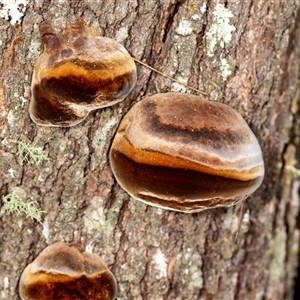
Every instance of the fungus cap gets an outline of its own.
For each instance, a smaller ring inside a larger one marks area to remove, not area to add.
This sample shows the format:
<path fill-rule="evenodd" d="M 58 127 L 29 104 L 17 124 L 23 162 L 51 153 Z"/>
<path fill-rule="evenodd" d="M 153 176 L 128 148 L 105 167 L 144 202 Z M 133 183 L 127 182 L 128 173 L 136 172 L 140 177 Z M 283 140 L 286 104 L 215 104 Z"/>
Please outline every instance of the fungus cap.
<path fill-rule="evenodd" d="M 117 284 L 114 276 L 108 268 L 104 261 L 98 256 L 94 254 L 81 251 L 79 247 L 74 244 L 70 244 L 59 242 L 47 247 L 39 254 L 33 262 L 26 267 L 22 274 L 19 285 L 19 293 L 22 300 L 77 300 L 81 299 L 92 300 L 112 300 L 117 298 Z"/>
<path fill-rule="evenodd" d="M 29 112 L 31 118 L 37 125 L 52 126 L 73 126 L 84 120 L 90 111 L 112 105 L 122 100 L 130 93 L 136 82 L 136 67 L 134 61 L 123 46 L 117 42 L 109 38 L 98 36 L 96 32 L 86 26 L 80 18 L 76 24 L 68 26 L 63 34 L 56 34 L 48 23 L 42 22 L 40 26 L 40 33 L 44 47 L 44 51 L 37 60 L 34 69 L 31 87 L 31 98 Z"/>
<path fill-rule="evenodd" d="M 240 114 L 225 104 L 209 101 L 194 95 L 178 93 L 167 93 L 153 95 L 142 100 L 133 106 L 121 122 L 110 149 L 110 162 L 112 170 L 120 186 L 134 198 L 150 205 L 182 212 L 196 212 L 206 209 L 222 206 L 231 206 L 246 198 L 260 186 L 264 176 L 264 166 L 261 149 L 255 136 Z"/>

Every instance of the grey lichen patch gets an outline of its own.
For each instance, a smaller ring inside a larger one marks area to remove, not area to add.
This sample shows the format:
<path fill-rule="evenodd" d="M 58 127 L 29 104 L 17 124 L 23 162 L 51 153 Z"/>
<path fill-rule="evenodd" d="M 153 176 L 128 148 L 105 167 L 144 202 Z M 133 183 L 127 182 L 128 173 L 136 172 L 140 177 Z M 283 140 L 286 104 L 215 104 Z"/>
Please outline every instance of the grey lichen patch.
<path fill-rule="evenodd" d="M 175 34 L 172 42 L 172 46 L 170 50 L 170 64 L 164 70 L 165 73 L 177 79 L 180 83 L 172 83 L 171 90 L 175 92 L 184 92 L 182 93 L 191 92 L 183 84 L 187 84 L 193 72 L 195 53 L 197 56 L 197 40 L 200 34 L 204 29 L 203 19 L 203 15 L 206 10 L 206 5 L 199 3 L 199 1 L 190 1 L 187 8 L 188 8 L 187 13 L 182 19 L 177 22 L 174 30 Z M 180 85 L 182 81 L 183 85 Z"/>
<path fill-rule="evenodd" d="M 223 49 L 226 44 L 230 42 L 232 37 L 232 33 L 236 30 L 235 26 L 230 24 L 230 20 L 233 16 L 232 12 L 224 6 L 222 4 L 218 3 L 215 8 L 213 12 L 213 21 L 212 25 L 209 30 L 206 34 L 207 50 L 207 55 L 212 58 L 214 57 L 218 48 Z M 221 76 L 224 81 L 231 75 L 233 67 L 223 55 L 220 55 L 219 59 L 215 58 L 212 62 L 219 66 L 221 72 Z"/>
<path fill-rule="evenodd" d="M 0 299 L 9 299 L 10 287 L 10 279 L 6 276 L 3 278 L 3 282 L 2 289 L 0 293 Z"/>
<path fill-rule="evenodd" d="M 232 73 L 232 68 L 233 68 L 228 62 L 226 58 L 222 58 L 221 56 L 220 61 L 220 68 L 222 79 L 225 81 Z"/>
<path fill-rule="evenodd" d="M 150 207 L 143 203 L 134 199 L 131 199 L 131 203 L 134 208 L 133 215 L 132 213 L 132 218 L 129 219 L 127 225 L 126 223 L 127 230 L 129 233 L 128 239 L 129 239 L 131 243 L 141 243 L 142 240 L 143 244 L 147 246 L 159 247 L 161 241 L 164 237 L 164 233 L 161 227 L 161 220 L 163 216 L 163 210 L 155 207 Z M 145 217 L 149 213 L 152 217 L 148 222 L 149 226 L 144 227 Z M 151 211 L 151 213 L 148 212 Z M 138 230 L 135 229 L 138 228 Z"/>
<path fill-rule="evenodd" d="M 182 279 L 184 287 L 185 286 L 187 286 L 188 290 L 189 290 L 191 295 L 195 294 L 201 289 L 203 285 L 202 271 L 202 258 L 199 253 L 195 252 L 192 248 L 187 248 L 183 249 L 182 259 L 183 263 L 186 267 L 184 271 L 184 276 Z"/>
<path fill-rule="evenodd" d="M 43 236 L 48 244 L 50 243 L 50 227 L 48 222 L 45 218 L 43 224 L 43 228 L 42 232 Z"/>
<path fill-rule="evenodd" d="M 57 139 L 58 143 L 55 143 L 51 146 L 56 149 L 57 149 L 57 152 L 56 157 L 54 162 L 55 166 L 57 169 L 64 165 L 64 163 L 68 160 L 73 158 L 74 156 L 74 154 L 72 150 L 72 141 L 67 140 L 62 137 L 58 137 Z"/>
<path fill-rule="evenodd" d="M 103 155 L 103 153 L 107 153 L 110 145 L 108 141 L 113 134 L 115 132 L 113 131 L 120 119 L 120 116 L 113 116 L 111 108 L 105 108 L 101 113 L 101 120 L 94 133 L 92 139 L 93 152 L 90 158 L 90 167 L 92 171 L 99 168 L 103 168 L 107 162 L 107 156 Z"/>
<path fill-rule="evenodd" d="M 129 31 L 128 27 L 122 27 L 116 32 L 116 36 L 115 37 L 117 42 L 122 43 L 127 39 L 129 34 L 128 33 L 128 29 Z"/>
<path fill-rule="evenodd" d="M 8 174 L 9 174 L 11 178 L 15 179 L 15 175 L 16 171 L 12 168 L 11 168 L 9 169 L 8 170 Z"/>
<path fill-rule="evenodd" d="M 240 234 L 244 234 L 248 232 L 250 227 L 250 211 L 248 208 L 243 214 L 240 226 Z"/>
<path fill-rule="evenodd" d="M 108 120 L 104 125 L 97 129 L 93 140 L 93 145 L 95 148 L 99 148 L 99 147 L 101 148 L 96 150 L 103 150 L 103 144 L 106 144 L 106 142 L 109 132 L 113 129 L 111 128 L 115 127 L 119 120 L 119 118 L 115 116 L 107 116 Z"/>
<path fill-rule="evenodd" d="M 9 20 L 12 25 L 20 24 L 23 16 L 24 15 L 29 1 L 27 0 L 2 0 L 1 3 L 0 13 L 0 17 L 6 20 Z"/>
<path fill-rule="evenodd" d="M 226 260 L 230 260 L 232 257 L 235 250 L 236 250 L 234 246 L 233 239 L 225 236 L 222 238 L 222 242 L 220 246 L 220 254 L 221 254 L 223 259 Z"/>
<path fill-rule="evenodd" d="M 5 145 L 6 151 L 0 151 L 0 167 L 2 171 L 1 175 L 0 176 L 0 186 L 5 186 L 6 184 L 10 184 L 13 181 L 18 182 L 20 181 L 22 176 L 21 171 L 21 169 L 14 154 L 13 155 L 13 151 L 10 151 L 11 149 Z M 4 143 L 0 146 L 3 147 Z"/>
<path fill-rule="evenodd" d="M 28 46 L 28 50 L 27 57 L 29 60 L 36 59 L 39 55 L 41 51 L 41 42 L 38 34 L 36 33 L 33 35 L 32 36 Z M 34 31 L 37 32 L 38 32 L 38 24 L 34 24 Z"/>
<path fill-rule="evenodd" d="M 177 57 L 178 64 L 177 65 L 179 76 L 180 76 L 184 79 L 185 78 L 189 78 L 191 74 L 191 70 L 192 66 L 194 53 L 196 45 L 196 37 L 197 36 L 193 35 L 187 39 L 185 38 L 179 38 L 174 46 L 176 47 L 175 49 Z"/>
<path fill-rule="evenodd" d="M 167 277 L 167 269 L 168 265 L 167 263 L 167 259 L 165 255 L 161 250 L 160 248 L 157 248 L 155 253 L 153 256 L 154 270 L 155 268 L 156 275 L 155 275 L 157 280 L 162 278 Z"/>
<path fill-rule="evenodd" d="M 46 20 L 50 20 L 53 22 L 51 22 L 54 28 L 59 30 L 63 30 L 64 29 L 66 25 L 66 21 L 68 18 L 72 21 L 69 22 L 74 22 L 75 18 L 71 11 L 70 6 L 70 2 L 66 0 L 60 0 L 62 1 L 51 2 L 51 3 L 44 17 Z"/>
<path fill-rule="evenodd" d="M 143 279 L 147 282 L 151 282 L 151 286 L 149 290 L 149 294 L 155 294 L 157 299 L 163 299 L 167 292 L 169 288 L 168 275 L 168 259 L 165 254 L 160 248 L 155 248 L 147 251 L 152 258 L 147 265 L 146 275 Z"/>
<path fill-rule="evenodd" d="M 100 237 L 102 235 L 109 236 L 112 232 L 117 222 L 118 214 L 118 210 L 113 208 L 109 210 L 104 209 L 103 204 L 103 200 L 100 196 L 96 196 L 92 198 L 92 199 L 88 208 L 85 210 L 83 220 L 84 224 L 84 228 L 83 230 L 89 234 L 96 232 L 100 233 Z"/>
<path fill-rule="evenodd" d="M 192 23 L 188 20 L 181 20 L 179 23 L 178 27 L 176 29 L 176 33 L 180 35 L 185 36 L 189 35 L 193 32 L 193 28 Z"/>
<path fill-rule="evenodd" d="M 269 269 L 270 279 L 270 284 L 277 282 L 283 278 L 284 278 L 285 270 L 286 247 L 287 236 L 286 232 L 286 228 L 282 228 L 282 230 L 278 231 L 273 240 L 271 245 L 273 252 L 273 258 L 270 265 Z"/>
<path fill-rule="evenodd" d="M 218 2 L 213 13 L 214 18 L 213 23 L 209 30 L 206 34 L 207 46 L 207 55 L 213 58 L 215 50 L 217 46 L 224 48 L 225 44 L 229 42 L 232 37 L 232 33 L 237 29 L 232 25 L 230 24 L 230 20 L 233 16 L 232 12 L 227 9 L 226 7 L 219 3 Z"/>
<path fill-rule="evenodd" d="M 10 126 L 13 127 L 15 123 L 16 119 L 14 114 L 12 110 L 11 109 L 8 113 L 7 117 L 7 121 Z"/>
<path fill-rule="evenodd" d="M 207 5 L 205 1 L 200 8 L 201 13 L 204 14 L 205 13 L 207 9 Z"/>
<path fill-rule="evenodd" d="M 190 91 L 187 87 L 179 83 L 175 82 L 174 81 L 171 85 L 171 91 L 174 92 L 189 93 Z M 179 81 L 182 82 L 183 82 L 183 81 Z M 185 81 L 187 80 L 183 80 Z"/>
<path fill-rule="evenodd" d="M 224 219 L 224 230 L 226 230 L 232 234 L 234 234 L 237 232 L 238 228 L 238 218 L 233 207 L 229 207 L 231 208 L 228 208 L 227 213 Z"/>
<path fill-rule="evenodd" d="M 190 91 L 183 85 L 187 84 L 190 77 L 192 73 L 192 66 L 193 60 L 196 44 L 196 33 L 194 30 L 195 22 L 187 20 L 180 21 L 178 26 L 175 30 L 176 33 L 172 47 L 170 50 L 170 56 L 171 64 L 163 72 L 179 81 L 179 83 L 173 82 L 171 88 L 172 91 L 177 92 L 185 92 Z"/>

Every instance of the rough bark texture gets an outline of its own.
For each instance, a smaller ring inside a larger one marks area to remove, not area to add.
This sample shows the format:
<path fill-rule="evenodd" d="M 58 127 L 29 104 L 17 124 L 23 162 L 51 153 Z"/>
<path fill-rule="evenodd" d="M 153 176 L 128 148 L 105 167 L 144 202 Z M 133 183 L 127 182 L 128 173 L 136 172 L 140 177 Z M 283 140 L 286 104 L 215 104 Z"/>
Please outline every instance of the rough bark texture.
<path fill-rule="evenodd" d="M 0 240 L 0 299 L 18 299 L 17 286 L 22 270 L 47 245 L 57 241 L 80 241 L 88 250 L 98 254 L 107 262 L 117 279 L 119 286 L 119 299 L 223 299 L 293 299 L 293 287 L 298 261 L 299 231 L 297 227 L 300 182 L 294 169 L 300 156 L 299 147 L 300 19 L 299 2 L 295 0 L 251 1 L 160 0 L 68 1 L 34 0 L 25 2 L 18 26 L 13 18 L 9 20 L 0 19 L 1 80 L 4 96 L 0 85 L 0 122 L 5 117 L 5 122 L 0 131 L 0 185 L 1 197 L 13 192 L 25 200 L 35 200 L 44 211 L 42 225 L 25 217 L 5 212 L 1 201 Z M 119 121 L 133 103 L 152 93 L 187 90 L 138 64 L 138 83 L 128 98 L 120 104 L 94 112 L 81 124 L 67 129 L 36 126 L 29 118 L 27 110 L 33 65 L 42 50 L 38 28 L 40 22 L 45 19 L 57 30 L 63 30 L 66 25 L 75 21 L 75 16 L 81 16 L 89 26 L 99 28 L 102 35 L 116 39 L 124 45 L 133 56 L 184 82 L 207 93 L 211 100 L 227 103 L 241 113 L 257 136 L 263 150 L 266 166 L 266 176 L 261 188 L 246 201 L 239 219 L 239 208 L 217 209 L 196 214 L 184 214 L 166 211 L 147 206 L 130 198 L 115 182 L 108 161 L 108 150 Z M 16 141 L 23 141 L 43 148 L 49 159 L 38 166 L 18 159 Z"/>

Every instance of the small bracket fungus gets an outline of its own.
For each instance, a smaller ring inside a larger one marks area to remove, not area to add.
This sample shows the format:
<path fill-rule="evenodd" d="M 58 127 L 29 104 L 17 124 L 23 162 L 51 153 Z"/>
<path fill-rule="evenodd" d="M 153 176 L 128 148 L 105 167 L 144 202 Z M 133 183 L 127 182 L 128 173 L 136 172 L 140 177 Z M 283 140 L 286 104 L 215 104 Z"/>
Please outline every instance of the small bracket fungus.
<path fill-rule="evenodd" d="M 91 28 L 86 27 L 80 18 L 76 24 L 68 26 L 63 34 L 56 34 L 48 23 L 42 22 L 40 26 L 40 32 L 44 48 L 43 52 L 36 62 L 33 74 L 31 89 L 31 98 L 29 112 L 31 118 L 37 125 L 52 126 L 74 126 L 86 118 L 90 111 L 112 105 L 122 100 L 130 93 L 136 82 L 136 67 L 134 61 L 123 46 L 112 39 L 98 36 Z"/>
<path fill-rule="evenodd" d="M 21 277 L 19 285 L 19 294 L 23 300 L 103 300 L 109 300 L 116 299 L 117 295 L 117 284 L 114 276 L 108 268 L 104 261 L 97 255 L 81 251 L 75 244 L 70 244 L 59 242 L 49 246 L 42 251 L 33 262 L 26 267 Z"/>
<path fill-rule="evenodd" d="M 245 199 L 259 187 L 264 175 L 264 166 L 261 149 L 255 136 L 239 113 L 224 104 L 209 101 L 195 95 L 176 93 L 166 93 L 153 95 L 135 104 L 123 119 L 120 124 L 110 150 L 110 161 L 113 173 L 121 187 L 136 199 L 151 205 L 172 210 L 191 213 L 222 206 L 230 206 Z"/>

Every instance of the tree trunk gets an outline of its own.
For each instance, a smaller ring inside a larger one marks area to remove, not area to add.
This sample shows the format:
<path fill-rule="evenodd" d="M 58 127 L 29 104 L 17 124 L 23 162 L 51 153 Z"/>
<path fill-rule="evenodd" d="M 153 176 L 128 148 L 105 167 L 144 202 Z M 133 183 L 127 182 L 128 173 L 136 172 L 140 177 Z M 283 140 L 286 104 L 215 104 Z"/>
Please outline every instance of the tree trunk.
<path fill-rule="evenodd" d="M 17 286 L 22 270 L 48 245 L 57 241 L 80 241 L 88 250 L 101 255 L 117 278 L 119 289 L 119 299 L 179 299 L 250 299 L 293 299 L 294 279 L 298 262 L 299 232 L 297 221 L 299 206 L 299 180 L 296 175 L 300 153 L 299 147 L 300 39 L 300 14 L 299 1 L 293 0 L 266 1 L 262 0 L 230 1 L 158 0 L 75 1 L 24 0 L 18 10 L 7 11 L 9 1 L 4 1 L 0 10 L 1 53 L 0 120 L 4 119 L 0 134 L 0 185 L 1 197 L 13 193 L 25 201 L 37 201 L 40 208 L 46 212 L 42 216 L 42 224 L 21 214 L 7 213 L 1 201 L 0 242 L 0 299 L 18 299 Z M 157 209 L 130 198 L 119 186 L 113 177 L 108 160 L 108 150 L 121 118 L 133 104 L 148 95 L 160 92 L 175 91 L 188 92 L 185 88 L 138 64 L 138 81 L 130 95 L 120 104 L 93 112 L 79 125 L 69 128 L 38 127 L 28 117 L 29 92 L 34 63 L 43 49 L 37 25 L 45 19 L 57 31 L 63 30 L 67 24 L 76 22 L 75 16 L 81 16 L 88 26 L 99 28 L 102 35 L 116 39 L 125 46 L 133 56 L 169 75 L 207 93 L 210 100 L 226 103 L 240 112 L 258 138 L 264 154 L 266 173 L 262 186 L 240 207 L 214 209 L 194 214 L 186 214 Z M 42 148 L 49 159 L 37 165 L 20 159 L 16 151 L 19 141 Z"/>

